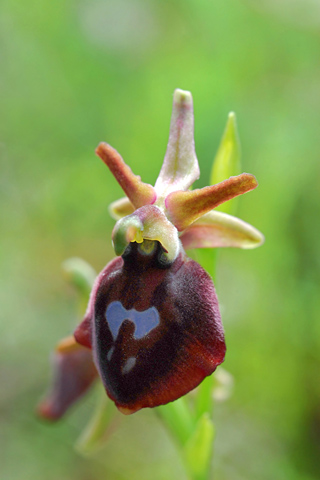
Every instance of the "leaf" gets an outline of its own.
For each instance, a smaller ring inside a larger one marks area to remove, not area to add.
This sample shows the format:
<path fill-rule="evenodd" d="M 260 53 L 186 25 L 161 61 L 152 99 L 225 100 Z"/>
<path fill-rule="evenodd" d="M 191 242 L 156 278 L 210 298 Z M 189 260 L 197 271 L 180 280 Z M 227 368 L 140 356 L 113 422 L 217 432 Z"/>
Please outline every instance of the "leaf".
<path fill-rule="evenodd" d="M 194 480 L 204 480 L 208 478 L 208 473 L 210 466 L 210 462 L 212 454 L 212 447 L 214 436 L 214 425 L 208 413 L 204 413 L 198 421 L 193 433 L 185 447 L 184 453 L 185 463 L 191 478 Z"/>
<path fill-rule="evenodd" d="M 176 440 L 180 445 L 185 445 L 191 435 L 193 431 L 194 426 L 194 422 L 192 417 L 192 413 L 185 397 L 181 397 L 181 398 L 177 400 L 166 405 L 157 407 L 155 411 L 164 421 L 167 427 Z"/>
<path fill-rule="evenodd" d="M 213 185 L 218 183 L 232 176 L 240 174 L 241 170 L 241 149 L 236 120 L 234 112 L 229 113 L 227 124 L 220 144 L 214 160 L 210 179 L 210 183 Z M 217 210 L 227 213 L 232 213 L 234 210 L 235 200 L 231 200 L 219 206 L 218 205 Z"/>

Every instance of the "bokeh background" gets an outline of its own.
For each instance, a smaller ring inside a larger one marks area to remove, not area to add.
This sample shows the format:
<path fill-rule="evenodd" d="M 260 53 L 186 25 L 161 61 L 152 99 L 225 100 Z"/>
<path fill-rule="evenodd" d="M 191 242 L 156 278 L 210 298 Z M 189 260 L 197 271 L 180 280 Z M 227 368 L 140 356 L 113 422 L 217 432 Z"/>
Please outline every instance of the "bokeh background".
<path fill-rule="evenodd" d="M 320 2 L 316 0 L 87 0 L 25 1 L 0 0 L 0 73 L 1 243 L 0 406 L 1 410 L 0 477 L 5 480 L 97 480 L 185 479 L 184 472 L 168 434 L 151 410 L 122 419 L 102 451 L 89 458 L 78 455 L 73 446 L 94 409 L 96 392 L 92 392 L 59 423 L 51 426 L 35 418 L 34 407 L 48 384 L 49 372 L 49 353 L 59 339 L 71 333 L 78 319 L 76 295 L 62 276 L 61 265 L 67 257 L 78 256 L 89 261 L 98 272 L 113 256 L 110 238 L 113 223 L 108 214 L 108 204 L 122 195 L 120 189 L 102 162 L 94 154 L 95 147 L 102 139 L 116 147 L 130 166 L 148 183 L 155 182 L 167 144 L 173 90 L 177 87 L 193 91 L 196 148 L 202 174 L 198 186 L 207 185 L 213 159 L 230 110 L 236 111 L 242 147 L 243 170 L 257 175 L 259 188 L 240 199 L 238 215 L 264 232 L 267 241 L 263 247 L 254 251 L 226 250 L 219 257 L 217 288 L 222 307 L 228 350 L 224 366 L 234 377 L 234 394 L 226 403 L 217 403 L 214 414 L 216 427 L 214 470 L 216 480 L 317 480 L 320 475 L 320 387 L 319 202 L 320 188 Z"/>

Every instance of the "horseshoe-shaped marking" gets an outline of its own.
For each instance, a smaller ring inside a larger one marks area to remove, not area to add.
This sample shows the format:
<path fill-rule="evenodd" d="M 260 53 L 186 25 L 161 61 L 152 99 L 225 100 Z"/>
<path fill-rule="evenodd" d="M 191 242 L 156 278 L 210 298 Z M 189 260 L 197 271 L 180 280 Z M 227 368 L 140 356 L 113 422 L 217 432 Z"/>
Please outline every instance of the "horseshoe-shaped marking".
<path fill-rule="evenodd" d="M 158 311 L 155 306 L 141 312 L 134 309 L 129 310 L 125 309 L 120 301 L 113 301 L 108 306 L 106 310 L 106 319 L 110 330 L 114 340 L 117 338 L 122 323 L 126 320 L 133 322 L 135 326 L 134 335 L 134 339 L 141 339 L 157 326 L 160 322 L 160 319 Z"/>

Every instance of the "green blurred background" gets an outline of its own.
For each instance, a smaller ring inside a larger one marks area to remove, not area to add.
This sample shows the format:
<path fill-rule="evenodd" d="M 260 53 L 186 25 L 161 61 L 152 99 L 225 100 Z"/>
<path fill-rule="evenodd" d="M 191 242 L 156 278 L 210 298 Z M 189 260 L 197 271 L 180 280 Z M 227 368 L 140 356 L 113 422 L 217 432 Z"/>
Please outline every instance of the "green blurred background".
<path fill-rule="evenodd" d="M 214 470 L 216 480 L 315 480 L 320 478 L 320 399 L 319 242 L 320 170 L 320 2 L 312 0 L 169 0 L 68 0 L 44 1 L 0 0 L 0 72 L 1 246 L 0 405 L 1 411 L 0 478 L 6 480 L 139 480 L 186 479 L 168 434 L 150 410 L 124 417 L 103 451 L 88 459 L 78 455 L 73 446 L 95 407 L 94 391 L 60 423 L 50 426 L 34 417 L 34 407 L 48 384 L 49 354 L 58 340 L 72 331 L 78 319 L 74 291 L 65 283 L 60 265 L 68 256 L 81 256 L 99 270 L 113 257 L 110 236 L 113 224 L 108 214 L 108 204 L 122 194 L 107 168 L 94 154 L 95 147 L 103 139 L 119 150 L 127 163 L 149 183 L 155 182 L 167 144 L 173 90 L 177 87 L 191 91 L 194 99 L 196 148 L 202 174 L 198 186 L 207 185 L 213 159 L 230 110 L 236 111 L 243 153 L 243 170 L 255 174 L 261 186 L 241 199 L 238 215 L 261 230 L 267 238 L 264 247 L 251 251 L 227 250 L 220 253 L 217 283 L 228 347 L 225 367 L 234 377 L 234 394 L 227 402 L 215 405 L 216 432 Z"/>

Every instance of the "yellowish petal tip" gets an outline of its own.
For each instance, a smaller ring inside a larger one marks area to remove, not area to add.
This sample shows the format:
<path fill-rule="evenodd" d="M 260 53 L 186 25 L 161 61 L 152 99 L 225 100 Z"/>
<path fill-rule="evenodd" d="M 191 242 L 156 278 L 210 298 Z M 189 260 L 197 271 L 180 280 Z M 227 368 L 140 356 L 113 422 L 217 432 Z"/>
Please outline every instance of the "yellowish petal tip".
<path fill-rule="evenodd" d="M 241 247 L 241 248 L 246 249 L 254 249 L 263 245 L 265 241 L 265 238 L 263 234 L 257 230 L 255 232 L 255 238 L 253 238 Z"/>
<path fill-rule="evenodd" d="M 77 344 L 73 335 L 72 335 L 61 340 L 58 344 L 55 349 L 56 352 L 61 353 L 67 353 L 78 349 L 81 348 L 79 344 Z"/>
<path fill-rule="evenodd" d="M 192 105 L 192 96 L 190 92 L 189 91 L 185 91 L 180 89 L 176 89 L 174 92 L 174 103 L 177 104 L 187 106 Z"/>
<path fill-rule="evenodd" d="M 130 415 L 136 412 L 141 409 L 140 407 L 136 409 L 131 409 L 119 406 L 120 405 L 116 405 L 118 409 L 122 414 L 126 415 Z"/>

